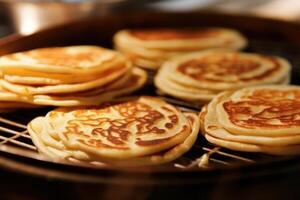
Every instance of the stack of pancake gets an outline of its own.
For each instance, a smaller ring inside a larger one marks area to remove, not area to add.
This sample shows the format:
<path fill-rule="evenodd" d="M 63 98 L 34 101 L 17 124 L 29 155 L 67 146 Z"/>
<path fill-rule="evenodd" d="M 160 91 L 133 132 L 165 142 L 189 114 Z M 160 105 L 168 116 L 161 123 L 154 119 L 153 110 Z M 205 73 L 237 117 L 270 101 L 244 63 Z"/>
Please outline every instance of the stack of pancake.
<path fill-rule="evenodd" d="M 125 54 L 131 59 L 136 66 L 154 70 L 159 68 L 164 61 L 176 55 L 196 51 L 217 48 L 222 48 L 236 50 L 244 48 L 248 41 L 238 32 L 234 30 L 222 28 L 198 28 L 196 29 L 144 29 L 122 30 L 116 33 L 114 37 L 114 42 L 116 49 Z"/>
<path fill-rule="evenodd" d="M 207 140 L 215 145 L 239 151 L 254 152 L 261 152 L 271 154 L 283 155 L 290 154 L 299 154 L 300 150 L 300 86 L 281 86 L 273 85 L 271 86 L 256 86 L 234 91 L 227 91 L 220 94 L 213 99 L 207 106 L 203 108 L 200 114 L 201 128 L 204 135 Z"/>
<path fill-rule="evenodd" d="M 137 68 L 133 68 L 131 62 L 127 60 L 124 56 L 115 51 L 95 46 L 71 46 L 65 47 L 44 48 L 2 56 L 0 59 L 0 70 L 2 78 L 0 80 L 0 101 L 8 105 L 13 103 L 19 106 L 16 107 L 23 107 L 26 105 L 41 105 L 64 106 L 96 105 L 120 95 L 127 94 L 139 88 L 145 83 L 147 76 L 143 70 Z"/>
<path fill-rule="evenodd" d="M 140 97 L 139 99 L 113 105 L 87 107 L 59 108 L 49 112 L 46 116 L 34 118 L 28 125 L 28 130 L 35 145 L 42 154 L 53 160 L 65 160 L 67 159 L 79 162 L 82 161 L 97 161 L 102 163 L 131 166 L 159 164 L 169 162 L 179 157 L 191 148 L 197 138 L 199 127 L 199 119 L 197 115 L 193 113 L 183 113 L 171 105 L 157 98 L 151 97 Z"/>
<path fill-rule="evenodd" d="M 187 101 L 191 101 L 204 104 L 210 101 L 214 96 L 223 91 L 242 88 L 244 87 L 262 84 L 289 84 L 290 70 L 291 67 L 287 60 L 279 57 L 274 57 L 250 53 L 244 53 L 225 50 L 206 50 L 208 51 L 196 52 L 182 55 L 165 62 L 158 72 L 154 81 L 156 86 L 161 92 Z"/>

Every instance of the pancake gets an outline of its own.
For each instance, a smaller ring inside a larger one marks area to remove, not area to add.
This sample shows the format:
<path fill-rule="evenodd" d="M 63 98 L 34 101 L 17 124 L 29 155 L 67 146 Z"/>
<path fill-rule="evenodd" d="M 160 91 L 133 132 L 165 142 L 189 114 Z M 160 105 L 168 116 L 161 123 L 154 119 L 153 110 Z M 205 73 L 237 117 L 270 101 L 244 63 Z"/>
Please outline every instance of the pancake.
<path fill-rule="evenodd" d="M 113 61 L 112 63 L 108 63 L 98 68 L 105 67 L 109 68 L 100 72 L 92 73 L 88 73 L 84 71 L 80 74 L 69 74 L 63 73 L 59 74 L 57 73 L 39 72 L 30 70 L 20 69 L 6 69 L 0 68 L 3 74 L 3 79 L 9 82 L 18 84 L 29 85 L 54 85 L 70 83 L 80 83 L 98 79 L 102 79 L 102 78 L 114 73 L 119 70 L 122 71 L 126 62 L 122 58 L 117 61 Z"/>
<path fill-rule="evenodd" d="M 59 138 L 68 148 L 73 149 L 81 150 L 102 158 L 118 159 L 122 160 L 140 156 L 150 155 L 161 151 L 182 143 L 191 131 L 191 127 L 186 117 L 172 105 L 168 104 L 161 100 L 151 97 L 142 97 L 137 100 L 111 106 L 104 108 L 62 108 L 52 111 L 47 114 L 47 120 L 53 129 L 58 131 Z"/>
<path fill-rule="evenodd" d="M 299 104 L 300 91 L 299 86 L 289 86 L 267 85 L 265 86 L 258 86 L 250 87 L 235 91 L 227 91 L 218 95 L 206 106 L 202 110 L 200 114 L 200 119 L 201 129 L 204 136 L 208 141 L 216 145 L 234 150 L 250 152 L 260 152 L 270 154 L 282 155 L 291 154 L 300 154 L 300 134 L 299 121 L 298 117 L 300 112 L 300 102 Z"/>
<path fill-rule="evenodd" d="M 30 122 L 28 126 L 28 129 L 34 143 L 37 146 L 40 153 L 47 156 L 49 158 L 55 160 L 65 160 L 70 158 L 82 161 L 86 161 L 99 162 L 107 164 L 111 164 L 121 166 L 134 166 L 155 165 L 170 162 L 176 159 L 182 155 L 190 149 L 196 140 L 199 130 L 199 121 L 197 115 L 192 113 L 183 113 L 187 118 L 191 124 L 192 130 L 185 140 L 181 143 L 172 148 L 162 152 L 153 155 L 128 159 L 123 161 L 111 159 L 99 158 L 94 157 L 82 151 L 76 150 L 67 149 L 65 145 L 59 140 L 56 138 L 59 138 L 57 132 L 50 132 L 45 131 L 47 126 L 46 121 L 44 117 L 39 117 Z M 49 125 L 47 130 L 49 131 Z"/>
<path fill-rule="evenodd" d="M 71 46 L 67 47 L 57 47 L 36 49 L 28 51 L 11 54 L 0 57 L 0 69 L 20 69 L 31 70 L 40 72 L 53 73 L 59 73 L 57 74 L 66 73 L 72 74 L 76 73 L 79 74 L 83 72 L 85 73 L 89 72 L 90 73 L 99 72 L 107 69 L 111 66 L 101 67 L 105 64 L 112 61 L 118 57 L 122 56 L 116 52 L 111 50 L 95 46 Z"/>
<path fill-rule="evenodd" d="M 216 95 L 222 91 L 242 88 L 248 86 L 267 84 L 288 84 L 290 79 L 290 72 L 291 66 L 284 58 L 266 56 L 257 54 L 235 52 L 221 49 L 190 53 L 175 57 L 165 62 L 156 75 L 154 81 L 156 87 L 163 92 L 174 97 L 189 101 L 202 102 L 208 102 Z"/>
<path fill-rule="evenodd" d="M 285 59 L 277 57 L 266 56 L 258 54 L 222 51 L 218 50 L 217 51 L 211 50 L 212 51 L 198 52 L 184 55 L 171 60 L 165 64 L 170 79 L 183 85 L 215 90 L 219 90 L 236 89 L 247 86 L 261 84 L 269 84 L 278 82 L 290 73 L 291 66 Z"/>
<path fill-rule="evenodd" d="M 115 43 L 120 44 L 130 44 L 133 46 L 141 46 L 145 48 L 151 49 L 170 50 L 196 50 L 212 48 L 216 48 L 241 49 L 245 47 L 247 43 L 246 39 L 242 35 L 236 31 L 231 29 L 219 28 L 206 28 L 184 29 L 161 29 L 146 29 L 124 30 L 119 31 L 114 37 Z"/>
<path fill-rule="evenodd" d="M 238 32 L 230 29 L 218 28 L 197 28 L 195 29 L 147 29 L 121 30 L 115 34 L 114 39 L 115 48 L 129 57 L 136 66 L 143 67 L 149 69 L 157 69 L 167 60 L 175 56 L 195 51 L 211 49 L 227 49 L 238 50 L 244 48 L 247 44 L 247 40 Z"/>
<path fill-rule="evenodd" d="M 94 105 L 99 105 L 104 102 L 112 100 L 113 98 L 132 93 L 133 92 L 141 88 L 145 83 L 147 79 L 147 75 L 145 71 L 137 68 L 134 68 L 132 72 L 111 84 L 98 88 L 82 92 L 73 93 L 69 94 L 55 95 L 34 95 L 32 99 L 32 103 L 39 105 L 65 106 L 73 106 Z"/>
<path fill-rule="evenodd" d="M 252 135 L 247 135 L 235 134 L 231 132 L 224 127 L 218 122 L 223 119 L 218 117 L 216 109 L 218 104 L 223 101 L 227 99 L 234 92 L 224 92 L 216 97 L 210 102 L 206 108 L 203 108 L 202 113 L 200 117 L 203 122 L 203 132 L 213 137 L 228 141 L 252 144 L 276 147 L 277 146 L 291 145 L 295 145 L 300 144 L 300 131 L 298 135 L 289 136 L 282 136 L 272 137 Z"/>
<path fill-rule="evenodd" d="M 256 87 L 246 88 L 234 93 L 231 98 L 218 104 L 217 109 L 220 124 L 232 132 L 244 135 L 274 136 L 274 137 L 278 136 L 299 135 L 300 121 L 299 122 L 300 110 L 300 103 L 299 99 L 300 95 L 300 86 L 258 86 Z"/>
<path fill-rule="evenodd" d="M 122 68 L 117 70 L 113 72 L 108 76 L 102 77 L 101 79 L 97 79 L 90 81 L 81 83 L 71 84 L 50 85 L 40 86 L 34 86 L 17 84 L 9 82 L 5 80 L 0 80 L 0 85 L 4 88 L 15 93 L 24 95 L 45 94 L 52 94 L 67 93 L 71 93 L 88 90 L 102 86 L 118 78 L 123 75 L 131 68 L 131 64 L 127 62 L 127 65 Z"/>

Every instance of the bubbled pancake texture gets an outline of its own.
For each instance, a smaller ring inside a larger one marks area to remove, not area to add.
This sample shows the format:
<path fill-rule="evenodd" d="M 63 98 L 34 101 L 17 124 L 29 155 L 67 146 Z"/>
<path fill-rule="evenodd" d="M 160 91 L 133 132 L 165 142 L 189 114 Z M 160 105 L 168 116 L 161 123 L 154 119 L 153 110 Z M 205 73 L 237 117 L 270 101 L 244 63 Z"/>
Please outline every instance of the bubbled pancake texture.
<path fill-rule="evenodd" d="M 277 57 L 273 57 L 250 53 L 245 53 L 222 50 L 210 50 L 208 51 L 196 52 L 179 56 L 168 61 L 164 64 L 158 72 L 155 78 L 155 84 L 158 89 L 164 93 L 184 100 L 206 103 L 219 93 L 225 90 L 229 90 L 241 88 L 248 86 L 267 84 L 286 84 L 289 82 L 290 72 L 290 64 L 285 59 Z"/>
<path fill-rule="evenodd" d="M 269 86 L 257 86 L 229 92 L 224 92 L 215 97 L 207 106 L 203 108 L 200 114 L 201 128 L 206 139 L 210 142 L 216 145 L 239 151 L 260 152 L 271 154 L 299 154 L 300 150 L 300 124 L 299 120 L 300 106 L 299 98 L 300 92 L 300 87 L 296 86 L 277 86 L 271 85 Z"/>
<path fill-rule="evenodd" d="M 161 100 L 151 97 L 142 97 L 137 100 L 104 107 L 76 108 L 61 108 L 50 112 L 44 117 L 38 117 L 28 124 L 28 129 L 34 143 L 38 148 L 41 153 L 53 159 L 60 159 L 73 158 L 81 160 L 97 161 L 114 164 L 125 165 L 142 165 L 159 164 L 171 161 L 177 158 L 190 149 L 197 137 L 199 129 L 199 120 L 197 116 L 191 113 L 183 114 L 173 106 Z"/>
<path fill-rule="evenodd" d="M 237 50 L 244 48 L 247 44 L 247 40 L 242 35 L 236 31 L 231 29 L 217 28 L 211 28 L 201 29 L 148 29 L 126 30 L 122 30 L 116 33 L 114 37 L 114 42 L 116 49 L 125 54 L 132 60 L 134 64 L 140 67 L 151 69 L 158 69 L 164 61 L 180 54 L 196 51 L 210 49 L 219 48 Z"/>

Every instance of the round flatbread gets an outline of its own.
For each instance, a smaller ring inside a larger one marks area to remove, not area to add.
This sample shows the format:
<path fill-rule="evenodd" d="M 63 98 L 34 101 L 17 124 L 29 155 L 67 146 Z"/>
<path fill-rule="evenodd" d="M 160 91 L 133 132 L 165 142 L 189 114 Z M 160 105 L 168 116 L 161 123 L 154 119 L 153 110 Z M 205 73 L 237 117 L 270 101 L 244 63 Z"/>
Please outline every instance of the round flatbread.
<path fill-rule="evenodd" d="M 18 84 L 27 85 L 56 85 L 63 84 L 80 83 L 94 80 L 98 79 L 102 79 L 107 76 L 114 73 L 119 70 L 122 71 L 126 62 L 122 59 L 119 59 L 119 61 L 114 61 L 110 63 L 104 65 L 111 65 L 108 67 L 103 65 L 98 68 L 109 68 L 100 72 L 92 73 L 88 73 L 84 71 L 80 74 L 72 74 L 60 73 L 62 74 L 55 73 L 39 72 L 30 70 L 20 69 L 6 69 L 0 68 L 0 69 L 3 74 L 3 79 L 9 82 Z"/>
<path fill-rule="evenodd" d="M 183 29 L 161 29 L 144 29 L 126 30 L 122 30 L 116 33 L 114 37 L 114 40 L 116 44 L 128 46 L 128 45 L 137 46 L 143 47 L 149 49 L 170 50 L 174 51 L 191 50 L 197 50 L 213 48 L 218 48 L 239 49 L 243 48 L 247 45 L 247 40 L 241 34 L 236 31 L 231 29 L 219 28 L 205 28 Z"/>
<path fill-rule="evenodd" d="M 154 78 L 155 85 L 159 90 L 168 95 L 188 101 L 199 102 L 208 102 L 217 94 L 225 90 L 230 90 L 242 88 L 248 86 L 267 84 L 277 84 L 279 85 L 288 84 L 290 80 L 290 64 L 284 59 L 276 57 L 271 57 L 257 54 L 243 53 L 218 49 L 220 50 L 209 50 L 200 52 L 196 52 L 175 57 L 164 63 Z"/>
<path fill-rule="evenodd" d="M 110 62 L 117 58 L 122 57 L 120 54 L 112 50 L 111 50 L 96 46 L 70 46 L 66 47 L 60 47 L 44 48 L 36 49 L 28 51 L 5 55 L 0 58 L 0 69 L 4 70 L 7 69 L 20 69 L 31 70 L 40 72 L 64 74 L 67 73 L 71 74 L 90 73 L 100 72 L 108 69 L 111 65 L 107 65 L 105 68 L 105 64 Z"/>
<path fill-rule="evenodd" d="M 166 71 L 172 81 L 188 86 L 195 87 L 202 89 L 218 90 L 221 91 L 231 89 L 236 89 L 248 86 L 260 84 L 270 84 L 280 82 L 289 75 L 291 67 L 289 63 L 285 59 L 277 57 L 273 57 L 250 53 L 230 52 L 222 50 L 209 50 L 211 51 L 197 52 L 180 56 L 177 57 L 165 63 L 163 67 Z"/>
<path fill-rule="evenodd" d="M 82 161 L 93 161 L 121 166 L 134 166 L 155 165 L 170 162 L 178 158 L 190 149 L 195 142 L 197 138 L 199 130 L 199 121 L 197 115 L 193 113 L 183 113 L 187 118 L 191 124 L 192 130 L 185 140 L 181 143 L 172 148 L 162 152 L 153 155 L 128 159 L 123 161 L 111 159 L 99 158 L 94 157 L 82 151 L 69 149 L 60 141 L 57 132 L 54 132 L 51 126 L 47 125 L 46 121 L 44 117 L 38 117 L 31 121 L 28 125 L 28 130 L 34 143 L 37 147 L 40 153 L 44 155 L 53 160 L 65 160 L 70 158 Z"/>
<path fill-rule="evenodd" d="M 125 74 L 127 71 L 131 69 L 131 63 L 127 63 L 124 67 L 113 72 L 107 76 L 103 77 L 100 79 L 98 79 L 86 82 L 73 84 L 48 85 L 42 86 L 33 86 L 17 84 L 9 82 L 5 80 L 0 80 L 0 85 L 4 88 L 15 93 L 24 95 L 45 94 L 71 93 L 89 90 L 92 89 L 103 86 Z"/>
<path fill-rule="evenodd" d="M 291 136 L 279 136 L 275 137 L 261 136 L 257 136 L 256 134 L 250 135 L 235 134 L 231 132 L 224 127 L 218 122 L 222 120 L 222 117 L 220 120 L 216 110 L 218 104 L 223 101 L 227 99 L 233 92 L 225 92 L 215 98 L 201 111 L 202 113 L 200 116 L 203 126 L 203 132 L 213 137 L 228 141 L 236 142 L 241 143 L 253 144 L 260 145 L 276 147 L 276 146 L 295 145 L 300 144 L 300 134 Z"/>
<path fill-rule="evenodd" d="M 300 102 L 299 104 L 300 91 L 299 86 L 289 86 L 268 85 L 260 86 L 250 87 L 235 91 L 227 91 L 218 95 L 206 106 L 202 110 L 200 114 L 200 121 L 202 133 L 208 141 L 216 145 L 234 150 L 250 152 L 259 152 L 271 154 L 282 155 L 299 154 L 300 150 L 300 134 L 299 130 Z"/>
<path fill-rule="evenodd" d="M 299 127 L 300 129 L 300 86 L 276 86 L 260 86 L 247 88 L 237 91 L 228 99 L 223 101 L 217 105 L 217 112 L 220 124 L 228 130 L 233 133 L 244 135 L 275 136 L 300 135 Z"/>
<path fill-rule="evenodd" d="M 197 28 L 195 29 L 147 29 L 121 30 L 115 34 L 114 39 L 115 48 L 126 55 L 137 66 L 149 69 L 156 70 L 167 60 L 177 55 L 195 51 L 210 49 L 221 48 L 237 50 L 245 47 L 248 41 L 239 33 L 231 29 L 217 28 Z"/>
<path fill-rule="evenodd" d="M 137 100 L 102 108 L 62 108 L 49 112 L 46 117 L 53 129 L 58 131 L 59 138 L 68 148 L 80 150 L 96 155 L 98 157 L 118 159 L 122 160 L 139 156 L 144 156 L 156 153 L 182 143 L 191 131 L 191 127 L 186 117 L 178 110 L 173 106 L 153 97 L 142 97 Z"/>
<path fill-rule="evenodd" d="M 146 83 L 147 78 L 147 74 L 143 69 L 134 68 L 129 74 L 112 83 L 113 84 L 105 85 L 104 87 L 96 88 L 92 90 L 87 91 L 68 94 L 54 95 L 34 95 L 31 100 L 32 103 L 39 105 L 65 106 L 74 106 L 95 105 L 99 105 L 102 103 L 112 100 L 113 98 L 132 93 L 133 92 L 139 89 Z"/>

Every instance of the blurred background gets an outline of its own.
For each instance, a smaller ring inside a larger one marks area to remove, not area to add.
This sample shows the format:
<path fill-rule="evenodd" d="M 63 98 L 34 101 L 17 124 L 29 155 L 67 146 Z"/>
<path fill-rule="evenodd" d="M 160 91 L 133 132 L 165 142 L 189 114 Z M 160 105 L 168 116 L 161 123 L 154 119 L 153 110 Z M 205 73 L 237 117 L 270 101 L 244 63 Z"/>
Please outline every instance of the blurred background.
<path fill-rule="evenodd" d="M 109 13 L 132 10 L 153 9 L 158 10 L 175 11 L 208 10 L 241 14 L 249 14 L 272 18 L 278 18 L 283 20 L 300 21 L 300 0 L 84 0 L 0 0 L 0 37 L 2 37 L 15 32 L 26 35 L 47 27 L 73 20 L 89 16 L 98 15 L 104 15 Z"/>

